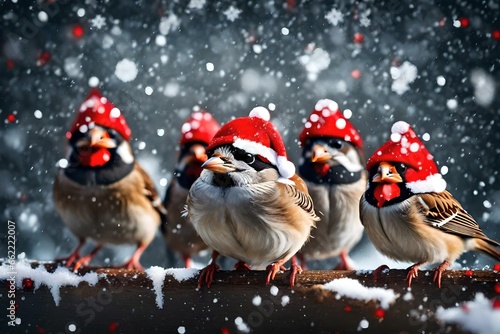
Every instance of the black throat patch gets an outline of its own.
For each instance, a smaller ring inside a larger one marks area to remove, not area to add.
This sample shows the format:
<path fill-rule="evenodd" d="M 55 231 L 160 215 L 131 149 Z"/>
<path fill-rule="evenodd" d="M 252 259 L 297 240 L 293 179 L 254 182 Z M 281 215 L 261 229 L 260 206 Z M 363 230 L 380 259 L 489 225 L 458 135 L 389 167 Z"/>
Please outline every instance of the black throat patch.
<path fill-rule="evenodd" d="M 134 163 L 127 164 L 120 158 L 116 152 L 112 152 L 110 161 L 101 167 L 86 167 L 79 164 L 76 152 L 70 157 L 69 166 L 64 169 L 64 174 L 70 179 L 84 186 L 101 185 L 108 185 L 119 181 L 131 173 L 134 168 Z"/>
<path fill-rule="evenodd" d="M 310 182 L 318 184 L 334 185 L 343 184 L 350 184 L 356 182 L 361 179 L 362 175 L 362 171 L 354 172 L 350 172 L 341 165 L 331 166 L 325 175 L 321 176 L 315 169 L 314 164 L 310 162 L 306 162 L 299 166 L 299 173 L 301 177 Z"/>

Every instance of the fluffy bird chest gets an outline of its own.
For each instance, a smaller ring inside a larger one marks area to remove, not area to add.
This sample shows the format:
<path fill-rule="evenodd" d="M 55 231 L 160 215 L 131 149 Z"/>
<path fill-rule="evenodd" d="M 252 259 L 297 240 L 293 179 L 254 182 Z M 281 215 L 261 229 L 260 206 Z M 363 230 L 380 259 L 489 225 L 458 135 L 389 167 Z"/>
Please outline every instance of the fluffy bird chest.
<path fill-rule="evenodd" d="M 188 203 L 188 215 L 202 239 L 212 248 L 222 254 L 248 263 L 256 266 L 267 265 L 279 259 L 288 259 L 298 250 L 307 239 L 313 222 L 301 208 L 284 200 L 275 182 L 267 182 L 243 186 L 222 188 L 214 186 L 199 179 L 191 188 Z"/>
<path fill-rule="evenodd" d="M 150 241 L 154 236 L 155 231 L 160 222 L 159 215 L 143 192 L 144 186 L 138 173 L 133 172 L 120 181 L 105 186 L 101 185 L 85 186 L 73 181 L 66 176 L 61 170 L 55 179 L 54 192 L 55 206 L 68 228 L 76 235 L 82 237 L 89 237 L 99 242 L 106 243 L 134 243 L 142 241 Z"/>
<path fill-rule="evenodd" d="M 359 199 L 365 190 L 366 184 L 366 178 L 363 178 L 351 184 L 333 185 L 324 185 L 311 182 L 307 182 L 309 193 L 314 203 L 315 209 L 320 219 L 316 224 L 316 228 L 311 231 L 312 238 L 305 244 L 302 251 L 309 257 L 315 259 L 322 259 L 338 255 L 342 250 L 349 249 L 362 238 L 363 226 L 360 221 L 359 214 Z"/>
<path fill-rule="evenodd" d="M 450 257 L 450 250 L 448 246 L 448 242 L 460 242 L 459 238 L 453 235 L 447 235 L 441 232 L 437 233 L 435 229 L 427 224 L 423 220 L 423 216 L 418 208 L 416 195 L 400 203 L 380 208 L 378 208 L 366 202 L 363 195 L 361 202 L 361 219 L 365 227 L 365 231 L 376 248 L 382 253 L 398 261 L 435 263 L 444 261 Z"/>

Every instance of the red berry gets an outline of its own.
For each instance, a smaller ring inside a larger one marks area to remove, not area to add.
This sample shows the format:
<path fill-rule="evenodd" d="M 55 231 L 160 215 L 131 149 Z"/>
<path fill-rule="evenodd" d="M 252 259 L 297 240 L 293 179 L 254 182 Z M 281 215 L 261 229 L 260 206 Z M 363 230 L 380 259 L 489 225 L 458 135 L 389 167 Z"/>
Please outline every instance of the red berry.
<path fill-rule="evenodd" d="M 7 119 L 8 122 L 11 123 L 15 122 L 16 118 L 17 117 L 13 114 L 9 114 L 6 119 Z"/>
<path fill-rule="evenodd" d="M 43 66 L 51 59 L 51 55 L 50 52 L 46 51 L 42 51 L 38 56 L 37 61 L 37 66 Z"/>
<path fill-rule="evenodd" d="M 374 313 L 373 313 L 378 319 L 382 319 L 385 318 L 385 310 L 381 308 L 377 308 L 379 309 L 376 309 Z"/>
<path fill-rule="evenodd" d="M 108 333 L 115 333 L 117 329 L 118 325 L 118 323 L 117 322 L 113 322 L 109 324 L 108 329 Z"/>
<path fill-rule="evenodd" d="M 28 278 L 24 278 L 22 281 L 22 285 L 24 289 L 28 290 L 32 289 L 33 285 L 33 283 L 32 279 Z"/>
<path fill-rule="evenodd" d="M 459 18 L 460 24 L 460 26 L 464 28 L 468 27 L 470 23 L 468 18 L 463 17 L 461 18 Z"/>
<path fill-rule="evenodd" d="M 228 327 L 222 327 L 221 330 L 221 334 L 230 334 L 230 331 Z"/>
<path fill-rule="evenodd" d="M 500 294 L 500 282 L 496 282 L 498 283 L 495 283 L 494 289 L 497 294 Z"/>
<path fill-rule="evenodd" d="M 500 40 L 500 30 L 493 30 L 492 33 L 492 37 L 497 40 Z"/>
<path fill-rule="evenodd" d="M 355 79 L 359 79 L 361 76 L 361 71 L 358 69 L 356 69 L 351 72 L 351 76 Z"/>
<path fill-rule="evenodd" d="M 494 271 L 500 272 L 500 263 L 496 263 L 493 268 Z"/>
<path fill-rule="evenodd" d="M 354 36 L 353 41 L 354 39 L 354 43 L 359 44 L 360 44 L 364 41 L 364 37 L 363 34 L 362 34 L 358 32 L 359 33 L 355 33 Z"/>
<path fill-rule="evenodd" d="M 346 307 L 345 305 L 344 311 L 346 312 L 350 312 L 352 310 L 351 306 L 347 305 Z"/>
<path fill-rule="evenodd" d="M 72 30 L 72 33 L 75 38 L 77 38 L 77 39 L 82 37 L 84 33 L 83 27 L 82 26 L 77 24 L 77 25 L 74 26 Z"/>
<path fill-rule="evenodd" d="M 469 269 L 470 270 L 466 270 L 465 275 L 465 276 L 470 277 L 472 277 L 473 273 L 473 271 Z"/>

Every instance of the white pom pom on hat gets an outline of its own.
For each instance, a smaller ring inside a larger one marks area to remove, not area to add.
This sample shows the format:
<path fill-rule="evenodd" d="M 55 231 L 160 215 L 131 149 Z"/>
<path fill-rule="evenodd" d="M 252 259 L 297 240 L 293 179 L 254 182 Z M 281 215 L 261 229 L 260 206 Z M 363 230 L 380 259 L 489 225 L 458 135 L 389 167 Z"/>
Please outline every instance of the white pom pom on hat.
<path fill-rule="evenodd" d="M 408 132 L 410 128 L 410 125 L 406 122 L 402 121 L 398 121 L 394 123 L 391 128 L 391 133 L 397 133 L 402 135 Z"/>
<path fill-rule="evenodd" d="M 249 114 L 250 117 L 257 117 L 262 119 L 266 121 L 270 121 L 270 114 L 268 110 L 264 107 L 260 106 L 253 108 Z"/>

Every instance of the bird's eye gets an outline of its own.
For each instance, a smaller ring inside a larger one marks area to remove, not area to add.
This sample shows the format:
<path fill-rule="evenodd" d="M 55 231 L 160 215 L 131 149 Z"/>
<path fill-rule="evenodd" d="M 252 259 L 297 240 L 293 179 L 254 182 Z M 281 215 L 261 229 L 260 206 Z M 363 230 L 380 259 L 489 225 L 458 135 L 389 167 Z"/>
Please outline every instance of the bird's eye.
<path fill-rule="evenodd" d="M 110 129 L 108 130 L 107 131 L 107 132 L 110 138 L 115 139 L 117 136 L 117 132 L 115 130 L 111 129 Z"/>
<path fill-rule="evenodd" d="M 255 156 L 251 154 L 249 154 L 247 153 L 242 160 L 243 161 L 248 164 L 253 164 L 251 163 L 255 162 Z"/>
<path fill-rule="evenodd" d="M 338 149 L 342 148 L 343 144 L 341 141 L 337 140 L 338 141 L 334 141 L 332 144 L 333 148 Z"/>
<path fill-rule="evenodd" d="M 396 167 L 396 171 L 401 174 L 402 174 L 406 171 L 407 167 L 405 164 L 397 164 Z"/>
<path fill-rule="evenodd" d="M 246 152 L 243 150 L 239 149 L 235 149 L 233 153 L 235 159 L 242 161 L 248 164 L 252 164 L 255 160 L 255 156 Z"/>

